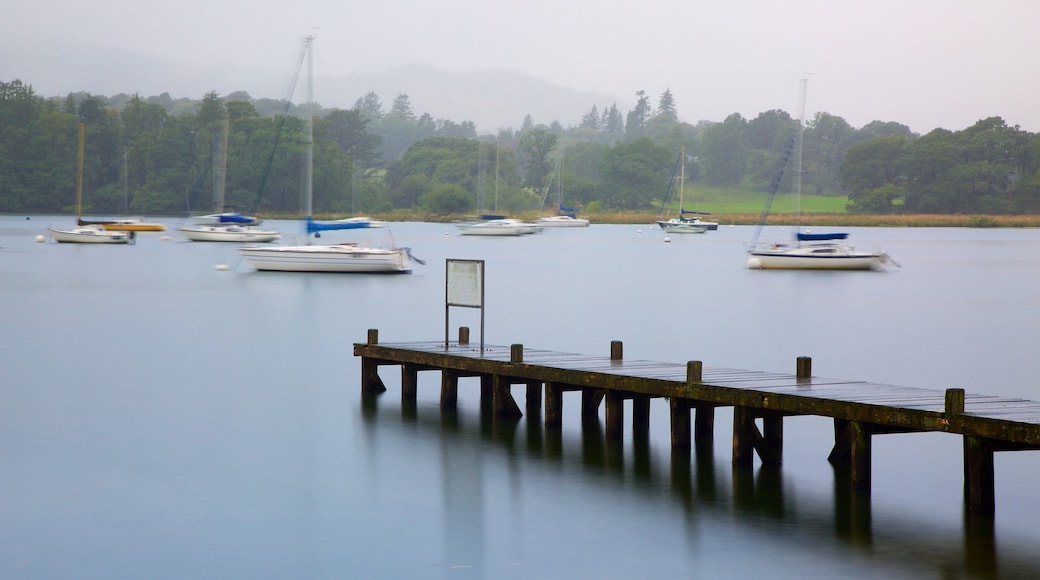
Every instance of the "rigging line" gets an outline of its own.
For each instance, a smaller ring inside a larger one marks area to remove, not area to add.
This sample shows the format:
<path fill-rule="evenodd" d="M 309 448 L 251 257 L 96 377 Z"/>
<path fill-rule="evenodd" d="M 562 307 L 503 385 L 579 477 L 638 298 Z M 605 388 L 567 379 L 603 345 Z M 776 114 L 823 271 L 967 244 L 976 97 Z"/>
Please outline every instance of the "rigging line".
<path fill-rule="evenodd" d="M 314 37 L 309 35 L 304 38 L 303 46 L 297 61 L 295 73 L 292 78 L 285 101 L 285 107 L 278 123 L 274 141 L 263 172 L 251 213 L 255 213 L 261 199 L 277 151 L 282 138 L 284 128 L 292 103 L 292 98 L 301 73 L 303 63 Z"/>
<path fill-rule="evenodd" d="M 773 202 L 783 177 L 790 156 L 795 146 L 796 138 L 796 134 L 791 134 L 788 139 L 776 173 L 770 185 L 767 202 L 762 212 L 750 245 L 754 247 L 757 243 L 770 211 Z"/>
<path fill-rule="evenodd" d="M 674 187 L 676 175 L 678 173 L 683 160 L 682 158 L 683 154 L 682 152 L 676 159 L 676 163 L 673 169 L 673 171 L 669 179 L 669 183 L 661 203 L 658 219 L 663 219 L 665 205 L 669 200 Z"/>

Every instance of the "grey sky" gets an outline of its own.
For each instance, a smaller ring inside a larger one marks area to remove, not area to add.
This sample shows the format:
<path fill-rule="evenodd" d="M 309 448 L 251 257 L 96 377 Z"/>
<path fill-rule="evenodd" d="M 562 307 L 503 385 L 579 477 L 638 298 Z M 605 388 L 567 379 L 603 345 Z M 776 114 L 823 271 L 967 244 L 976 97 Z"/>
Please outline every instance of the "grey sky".
<path fill-rule="evenodd" d="M 57 47 L 66 63 L 80 70 L 94 70 L 90 49 L 105 47 L 159 56 L 182 65 L 262 72 L 273 82 L 264 85 L 230 73 L 211 82 L 210 89 L 222 93 L 242 89 L 257 97 L 281 98 L 293 68 L 303 35 L 316 35 L 315 76 L 376 72 L 417 62 L 456 72 L 490 69 L 515 69 L 570 88 L 612 95 L 619 104 L 633 102 L 636 90 L 646 90 L 654 103 L 666 88 L 674 94 L 682 121 L 720 121 L 735 111 L 749 118 L 769 109 L 797 110 L 798 79 L 810 72 L 807 114 L 824 111 L 843 117 L 856 128 L 874 120 L 901 122 L 920 134 L 939 127 L 958 131 L 985 117 L 998 116 L 1031 132 L 1040 132 L 1040 78 L 1035 61 L 1040 54 L 1040 0 L 644 0 L 636 3 L 605 0 L 528 0 L 509 2 L 462 0 L 397 0 L 390 2 L 231 0 L 157 0 L 74 2 L 66 0 L 7 0 L 1 25 L 0 80 L 23 79 L 47 97 L 84 89 L 97 94 L 168 92 L 175 97 L 202 97 L 177 86 L 135 86 L 135 75 L 99 68 L 98 77 L 117 78 L 123 86 L 61 86 L 61 81 L 47 80 L 39 52 Z M 558 119 L 567 126 L 580 119 Z"/>

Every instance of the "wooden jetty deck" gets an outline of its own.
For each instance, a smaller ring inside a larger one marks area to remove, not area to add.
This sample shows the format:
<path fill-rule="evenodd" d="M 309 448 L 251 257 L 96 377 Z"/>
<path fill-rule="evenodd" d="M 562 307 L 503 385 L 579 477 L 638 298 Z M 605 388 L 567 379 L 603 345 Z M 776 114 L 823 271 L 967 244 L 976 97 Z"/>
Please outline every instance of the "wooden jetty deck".
<path fill-rule="evenodd" d="M 798 357 L 794 374 L 789 374 L 704 366 L 699 360 L 682 364 L 624 359 L 622 342 L 611 341 L 609 355 L 590 355 L 525 348 L 520 344 L 480 347 L 469 342 L 469 329 L 462 327 L 457 341 L 378 343 L 378 330 L 368 330 L 367 343 L 354 343 L 354 354 L 362 359 L 362 390 L 365 394 L 386 391 L 377 368 L 388 365 L 400 366 L 402 399 L 415 402 L 418 371 L 441 371 L 441 407 L 455 407 L 459 377 L 480 377 L 481 399 L 497 416 L 516 417 L 523 414 L 512 396 L 511 385 L 526 384 L 526 408 L 531 412 L 541 410 L 544 392 L 545 428 L 561 428 L 563 393 L 581 391 L 583 417 L 598 416 L 600 404 L 604 405 L 606 438 L 622 439 L 624 431 L 624 401 L 631 401 L 633 430 L 646 432 L 649 425 L 649 403 L 652 398 L 665 398 L 669 401 L 672 450 L 689 450 L 693 439 L 698 455 L 712 451 L 715 408 L 733 407 L 732 457 L 735 465 L 752 466 L 755 454 L 764 464 L 782 463 L 783 417 L 803 415 L 827 417 L 834 420 L 834 445 L 827 460 L 848 467 L 852 489 L 869 496 L 872 435 L 918 432 L 944 432 L 963 436 L 965 508 L 976 515 L 995 512 L 994 452 L 1040 449 L 1040 402 L 988 395 L 967 394 L 963 389 L 936 390 L 812 376 L 810 358 Z"/>

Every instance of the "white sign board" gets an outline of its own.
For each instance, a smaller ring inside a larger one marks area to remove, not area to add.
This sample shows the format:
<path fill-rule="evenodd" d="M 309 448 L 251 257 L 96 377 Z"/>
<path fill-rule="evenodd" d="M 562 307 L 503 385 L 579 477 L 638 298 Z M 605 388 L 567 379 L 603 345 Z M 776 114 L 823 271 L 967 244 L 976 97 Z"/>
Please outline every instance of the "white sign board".
<path fill-rule="evenodd" d="M 465 260 L 447 260 L 447 306 L 453 306 L 479 308 L 483 307 L 483 261 Z"/>

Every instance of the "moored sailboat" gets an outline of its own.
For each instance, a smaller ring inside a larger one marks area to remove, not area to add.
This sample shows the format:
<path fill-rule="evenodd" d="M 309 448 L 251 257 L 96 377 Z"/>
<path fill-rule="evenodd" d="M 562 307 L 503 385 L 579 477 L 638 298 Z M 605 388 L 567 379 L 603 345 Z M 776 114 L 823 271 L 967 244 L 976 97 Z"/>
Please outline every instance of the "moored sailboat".
<path fill-rule="evenodd" d="M 563 168 L 563 158 L 561 157 L 556 163 L 542 198 L 542 205 L 544 206 L 546 196 L 552 187 L 554 180 L 557 184 L 557 214 L 552 216 L 546 216 L 536 219 L 534 223 L 541 227 L 589 227 L 590 221 L 586 218 L 577 217 L 577 209 L 564 206 L 562 202 Z"/>
<path fill-rule="evenodd" d="M 256 217 L 233 212 L 224 212 L 224 202 L 227 168 L 227 152 L 228 134 L 230 130 L 229 121 L 225 117 L 221 147 L 213 153 L 215 158 L 219 152 L 219 158 L 214 164 L 213 181 L 214 213 L 206 215 L 192 217 L 189 222 L 177 228 L 189 241 L 206 242 L 239 242 L 260 243 L 276 241 L 282 237 L 278 231 L 259 227 L 262 220 Z"/>
<path fill-rule="evenodd" d="M 707 225 L 700 223 L 699 218 L 687 218 L 682 208 L 683 204 L 683 196 L 685 177 L 685 148 L 683 145 L 677 162 L 679 165 L 679 200 L 680 214 L 677 218 L 672 218 L 668 220 L 658 219 L 656 223 L 663 230 L 667 233 L 681 233 L 685 234 L 696 233 L 705 233 L 709 228 Z M 669 192 L 674 182 L 674 170 L 673 172 L 673 180 L 669 187 Z M 662 214 L 663 208 L 665 202 L 662 202 Z M 667 202 L 668 197 L 667 193 L 665 197 Z"/>
<path fill-rule="evenodd" d="M 130 231 L 107 230 L 98 224 L 81 224 L 82 213 L 85 125 L 81 122 L 79 126 L 79 149 L 77 167 L 76 202 L 76 215 L 77 225 L 70 229 L 47 228 L 55 242 L 64 243 L 125 244 L 129 243 L 134 240 L 134 232 Z"/>
<path fill-rule="evenodd" d="M 844 242 L 848 236 L 847 232 L 824 233 L 813 233 L 796 230 L 794 244 L 774 243 L 760 245 L 757 241 L 782 177 L 786 164 L 786 155 L 771 186 L 769 200 L 760 220 L 749 254 L 747 268 L 752 269 L 820 270 L 880 270 L 888 263 L 897 264 L 882 250 L 869 251 L 857 250 Z M 793 150 L 795 158 L 792 178 L 796 209 L 800 214 L 800 204 L 805 107 L 807 79 L 802 79 L 800 109 L 798 117 L 798 126 L 794 141 L 787 155 Z"/>
<path fill-rule="evenodd" d="M 353 229 L 367 229 L 367 226 L 360 226 L 355 222 L 318 222 L 312 218 L 313 176 L 313 128 L 314 104 L 310 87 L 313 76 L 309 69 L 308 80 L 308 118 L 306 126 L 305 164 L 304 187 L 306 244 L 290 246 L 250 246 L 239 249 L 256 270 L 267 271 L 299 272 L 372 273 L 411 273 L 411 255 L 409 249 L 396 247 L 385 248 L 369 247 L 353 242 L 334 244 L 311 244 L 310 236 L 320 237 L 322 231 Z M 305 38 L 296 75 L 307 56 L 308 68 L 312 68 L 313 37 L 309 36 Z"/>

